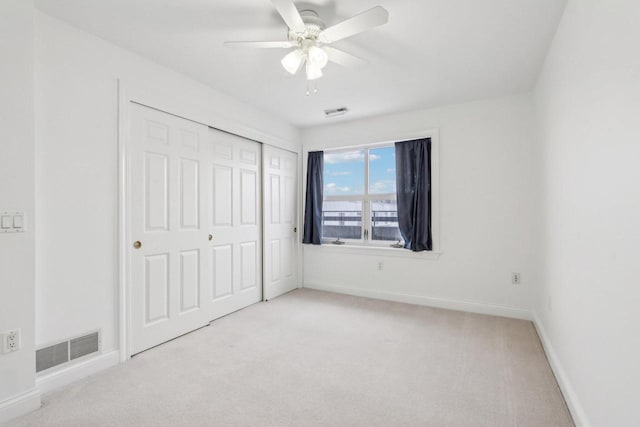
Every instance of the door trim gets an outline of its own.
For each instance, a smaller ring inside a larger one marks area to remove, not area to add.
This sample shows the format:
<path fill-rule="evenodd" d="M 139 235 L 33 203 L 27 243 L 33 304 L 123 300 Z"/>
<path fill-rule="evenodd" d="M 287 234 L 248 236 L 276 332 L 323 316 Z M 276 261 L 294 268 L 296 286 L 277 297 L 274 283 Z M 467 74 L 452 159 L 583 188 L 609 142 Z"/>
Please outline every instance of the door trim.
<path fill-rule="evenodd" d="M 130 333 L 131 306 L 129 254 L 129 205 L 128 200 L 130 193 L 129 180 L 130 118 L 131 113 L 130 104 L 135 103 L 195 122 L 263 144 L 272 146 L 297 153 L 299 160 L 302 148 L 294 143 L 264 132 L 258 129 L 224 118 L 204 105 L 197 105 L 177 99 L 175 95 L 153 88 L 131 83 L 122 79 L 117 79 L 118 113 L 117 145 L 118 149 L 117 160 L 118 193 L 117 198 L 118 214 L 117 218 L 118 240 L 117 246 L 118 256 L 118 329 L 119 361 L 124 364 L 131 356 Z M 299 254 L 301 251 L 301 243 L 297 240 L 296 245 Z M 301 168 L 298 164 L 298 182 L 300 182 Z M 263 262 L 264 260 L 264 240 L 263 242 Z M 297 282 L 301 282 L 300 275 Z M 298 203 L 298 213 L 300 208 Z"/>

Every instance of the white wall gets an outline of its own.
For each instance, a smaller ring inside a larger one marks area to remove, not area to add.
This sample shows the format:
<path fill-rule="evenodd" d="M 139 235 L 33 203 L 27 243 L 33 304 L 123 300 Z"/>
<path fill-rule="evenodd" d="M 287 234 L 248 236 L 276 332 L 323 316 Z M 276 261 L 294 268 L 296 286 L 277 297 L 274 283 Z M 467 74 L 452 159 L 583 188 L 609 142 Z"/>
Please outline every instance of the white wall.
<path fill-rule="evenodd" d="M 570 404 L 580 424 L 627 426 L 640 425 L 640 375 L 639 292 L 640 200 L 638 194 L 640 147 L 640 58 L 637 51 L 639 5 L 636 0 L 570 0 L 535 92 L 538 127 L 529 95 L 524 95 L 306 129 L 302 136 L 306 150 L 388 140 L 423 129 L 440 129 L 440 224 L 442 257 L 434 260 L 388 257 L 383 272 L 375 270 L 380 256 L 336 253 L 329 248 L 304 248 L 305 284 L 329 286 L 348 291 L 421 299 L 428 302 L 457 301 L 536 312 L 571 389 Z M 31 230 L 23 235 L 0 236 L 0 276 L 2 283 L 0 330 L 22 327 L 24 351 L 0 358 L 0 400 L 33 388 L 33 276 L 34 228 L 38 229 L 36 253 L 37 344 L 43 344 L 102 327 L 104 350 L 117 348 L 117 78 L 169 94 L 181 93 L 180 101 L 210 113 L 213 120 L 253 127 L 295 148 L 299 134 L 295 129 L 184 77 L 37 12 L 35 41 L 36 193 L 38 202 L 34 218 L 32 65 L 33 51 L 31 2 L 12 0 L 0 3 L 0 56 L 11 59 L 10 66 L 0 66 L 0 126 L 2 153 L 0 157 L 0 209 L 26 210 Z M 509 274 L 514 271 L 522 273 L 523 285 L 511 286 Z"/>
<path fill-rule="evenodd" d="M 212 123 L 232 124 L 251 130 L 252 136 L 259 139 L 266 138 L 289 148 L 299 147 L 297 129 L 185 77 L 72 27 L 39 12 L 36 16 L 36 113 L 38 245 L 37 250 L 37 301 L 36 344 L 41 345 L 97 329 L 103 330 L 103 352 L 118 348 L 117 228 L 118 198 L 117 160 L 118 78 L 124 79 L 128 87 L 143 87 L 170 97 L 208 116 Z"/>
<path fill-rule="evenodd" d="M 366 142 L 393 141 L 422 130 L 438 129 L 440 138 L 440 229 L 442 254 L 438 260 L 345 254 L 337 248 L 304 246 L 304 286 L 341 290 L 360 294 L 512 315 L 527 315 L 533 293 L 536 249 L 533 244 L 536 214 L 533 196 L 535 185 L 535 163 L 532 157 L 534 137 L 532 102 L 529 95 L 518 96 L 394 115 L 308 129 L 303 131 L 303 147 L 307 150 L 346 146 Z M 523 284 L 511 285 L 511 272 L 521 272 Z M 384 271 L 377 271 L 377 262 L 384 259 Z M 510 311 L 501 308 L 519 309 L 525 311 Z"/>
<path fill-rule="evenodd" d="M 34 177 L 33 88 L 33 3 L 26 0 L 8 0 L 0 2 L 0 57 L 2 61 L 0 68 L 0 210 L 25 211 L 27 220 L 27 232 L 19 234 L 0 234 L 0 332 L 21 327 L 22 335 L 22 350 L 10 354 L 0 355 L 0 421 L 11 414 L 12 409 L 3 404 L 8 398 L 34 389 L 34 260 L 35 256 L 34 241 L 34 198 L 35 190 Z"/>
<path fill-rule="evenodd" d="M 578 423 L 583 425 L 624 427 L 640 425 L 640 176 L 640 25 L 640 3 L 636 0 L 570 0 L 536 88 L 535 96 L 540 126 L 540 144 L 544 165 L 542 178 L 545 216 L 544 249 L 545 258 L 543 279 L 537 301 L 537 312 L 570 387 L 569 405 L 573 404 Z"/>

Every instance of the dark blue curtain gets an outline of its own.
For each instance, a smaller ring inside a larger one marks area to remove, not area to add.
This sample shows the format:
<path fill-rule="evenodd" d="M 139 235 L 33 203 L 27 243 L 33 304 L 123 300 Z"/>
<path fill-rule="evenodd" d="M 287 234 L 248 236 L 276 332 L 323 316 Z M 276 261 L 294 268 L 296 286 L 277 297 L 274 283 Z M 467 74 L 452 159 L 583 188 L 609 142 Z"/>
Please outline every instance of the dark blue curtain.
<path fill-rule="evenodd" d="M 432 250 L 431 207 L 431 138 L 422 139 L 395 143 L 397 199 L 397 211 L 400 232 L 404 240 L 404 247 L 413 251 L 427 251 Z"/>
<path fill-rule="evenodd" d="M 322 215 L 323 193 L 323 172 L 324 156 L 322 151 L 308 153 L 307 177 L 306 190 L 303 243 L 320 245 L 322 238 Z"/>

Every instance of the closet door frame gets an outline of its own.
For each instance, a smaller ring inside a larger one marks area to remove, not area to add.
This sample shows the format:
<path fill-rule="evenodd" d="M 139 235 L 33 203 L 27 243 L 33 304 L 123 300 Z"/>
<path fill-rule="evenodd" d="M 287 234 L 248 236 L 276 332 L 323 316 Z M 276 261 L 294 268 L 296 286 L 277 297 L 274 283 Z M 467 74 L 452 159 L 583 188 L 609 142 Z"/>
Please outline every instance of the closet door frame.
<path fill-rule="evenodd" d="M 118 343 L 119 363 L 125 363 L 131 356 L 130 328 L 131 312 L 131 303 L 130 236 L 130 211 L 128 202 L 130 195 L 129 181 L 130 153 L 131 104 L 135 103 L 186 119 L 266 145 L 272 146 L 293 152 L 298 155 L 297 176 L 298 188 L 297 201 L 301 200 L 301 181 L 302 166 L 300 162 L 302 147 L 296 146 L 294 142 L 290 142 L 266 133 L 262 130 L 221 117 L 218 109 L 208 104 L 195 104 L 184 97 L 163 88 L 155 88 L 121 79 L 117 80 L 118 110 L 117 173 L 118 184 L 117 204 L 118 262 L 117 278 L 118 283 L 117 310 L 116 316 L 118 320 Z M 302 255 L 302 247 L 299 232 L 296 241 L 298 287 L 302 287 L 303 272 L 301 263 Z M 296 216 L 298 224 L 302 224 L 302 209 L 298 202 Z M 263 238 L 262 258 L 264 263 L 265 242 Z"/>

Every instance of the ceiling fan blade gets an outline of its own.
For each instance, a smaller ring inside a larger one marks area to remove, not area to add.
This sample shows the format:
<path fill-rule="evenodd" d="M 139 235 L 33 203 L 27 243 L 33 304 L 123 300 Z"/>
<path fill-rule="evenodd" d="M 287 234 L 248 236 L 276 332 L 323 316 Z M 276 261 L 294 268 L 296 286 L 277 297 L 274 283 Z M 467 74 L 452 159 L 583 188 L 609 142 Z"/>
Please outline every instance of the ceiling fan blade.
<path fill-rule="evenodd" d="M 328 28 L 321 32 L 319 36 L 320 40 L 324 43 L 331 43 L 357 34 L 387 23 L 389 16 L 388 12 L 382 6 L 377 6 L 335 25 Z"/>
<path fill-rule="evenodd" d="M 369 63 L 367 61 L 350 54 L 341 50 L 326 46 L 322 48 L 327 54 L 329 61 L 333 62 L 342 66 L 349 68 L 359 68 Z"/>
<path fill-rule="evenodd" d="M 287 48 L 296 47 L 298 44 L 294 41 L 229 41 L 225 42 L 225 46 L 233 47 L 246 48 Z"/>
<path fill-rule="evenodd" d="M 296 33 L 304 33 L 306 29 L 305 25 L 301 17 L 299 12 L 294 4 L 292 0 L 271 0 L 273 4 L 289 28 Z"/>

